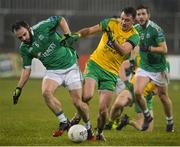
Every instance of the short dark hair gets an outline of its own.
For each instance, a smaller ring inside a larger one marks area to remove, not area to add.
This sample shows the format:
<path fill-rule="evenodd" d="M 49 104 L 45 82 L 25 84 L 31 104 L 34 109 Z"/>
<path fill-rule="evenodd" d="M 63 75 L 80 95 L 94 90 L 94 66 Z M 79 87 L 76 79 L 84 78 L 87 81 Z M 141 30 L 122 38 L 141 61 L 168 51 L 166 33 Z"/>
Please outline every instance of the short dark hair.
<path fill-rule="evenodd" d="M 22 27 L 29 29 L 30 28 L 29 24 L 24 21 L 19 21 L 15 23 L 14 23 L 11 28 L 12 33 L 13 32 L 18 30 Z"/>
<path fill-rule="evenodd" d="M 130 15 L 128 14 L 132 15 L 132 16 L 135 20 L 136 14 L 136 10 L 132 7 L 127 7 L 123 9 L 122 12 L 123 12 L 127 15 Z"/>
<path fill-rule="evenodd" d="M 135 9 L 137 10 L 142 9 L 146 9 L 146 10 L 149 15 L 150 12 L 149 7 L 145 6 L 141 4 L 142 5 L 140 5 Z"/>

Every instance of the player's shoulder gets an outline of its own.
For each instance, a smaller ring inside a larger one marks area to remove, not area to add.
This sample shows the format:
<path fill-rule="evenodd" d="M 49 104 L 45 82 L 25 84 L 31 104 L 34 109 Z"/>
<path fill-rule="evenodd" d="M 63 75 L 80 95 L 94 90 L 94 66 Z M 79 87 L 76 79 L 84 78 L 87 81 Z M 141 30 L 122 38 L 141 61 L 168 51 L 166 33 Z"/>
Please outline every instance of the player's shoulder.
<path fill-rule="evenodd" d="M 152 21 L 149 21 L 148 24 L 149 28 L 150 26 L 152 30 L 153 29 L 155 31 L 160 32 L 158 31 L 163 31 L 161 27 L 159 25 Z"/>
<path fill-rule="evenodd" d="M 109 22 L 115 24 L 119 24 L 120 22 L 119 18 L 111 18 L 110 17 Z"/>
<path fill-rule="evenodd" d="M 134 25 L 134 28 L 137 29 L 141 28 L 140 23 L 139 25 L 138 23 Z"/>
<path fill-rule="evenodd" d="M 47 26 L 51 23 L 55 23 L 62 19 L 62 16 L 52 16 L 48 17 L 48 18 L 43 20 L 32 26 L 33 31 L 34 30 L 43 29 L 47 27 L 49 27 Z"/>
<path fill-rule="evenodd" d="M 139 24 L 137 24 L 133 26 L 131 30 L 132 34 L 136 34 L 139 35 L 138 31 L 139 29 Z"/>

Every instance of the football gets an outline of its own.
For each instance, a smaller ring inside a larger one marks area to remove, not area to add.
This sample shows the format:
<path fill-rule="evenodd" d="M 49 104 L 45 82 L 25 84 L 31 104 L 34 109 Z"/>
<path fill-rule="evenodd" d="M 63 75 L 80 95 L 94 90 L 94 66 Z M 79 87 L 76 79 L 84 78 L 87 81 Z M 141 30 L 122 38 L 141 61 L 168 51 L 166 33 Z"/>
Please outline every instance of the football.
<path fill-rule="evenodd" d="M 71 127 L 70 128 L 68 132 L 68 138 L 72 141 L 78 143 L 82 142 L 86 140 L 87 140 L 87 136 L 88 136 L 87 130 L 83 125 L 77 124 L 75 125 L 74 125 Z"/>

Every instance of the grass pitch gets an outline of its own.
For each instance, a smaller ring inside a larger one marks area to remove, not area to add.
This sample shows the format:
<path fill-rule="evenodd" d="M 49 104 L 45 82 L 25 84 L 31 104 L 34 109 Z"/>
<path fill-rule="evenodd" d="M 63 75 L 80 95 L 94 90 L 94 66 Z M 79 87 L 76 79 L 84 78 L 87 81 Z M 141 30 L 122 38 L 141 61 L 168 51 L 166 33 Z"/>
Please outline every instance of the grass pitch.
<path fill-rule="evenodd" d="M 56 118 L 46 105 L 41 94 L 41 80 L 32 80 L 31 78 L 23 90 L 23 91 L 18 104 L 13 106 L 12 97 L 12 93 L 17 84 L 18 79 L 0 79 L 0 146 L 20 146 L 24 145 L 43 146 L 85 146 L 148 146 L 176 146 L 180 145 L 180 119 L 179 115 L 180 111 L 180 81 L 171 81 L 169 88 L 169 94 L 173 102 L 174 107 L 173 108 L 174 112 L 175 132 L 173 133 L 169 133 L 165 132 L 166 123 L 162 105 L 159 99 L 157 98 L 154 99 L 154 128 L 153 132 L 140 132 L 129 126 L 120 131 L 113 130 L 104 132 L 107 140 L 106 142 L 92 142 L 86 141 L 78 144 L 70 141 L 67 136 L 67 133 L 63 134 L 63 136 L 56 138 L 52 138 L 52 131 L 58 127 L 58 122 Z M 75 110 L 74 106 L 72 104 L 71 99 L 67 91 L 63 88 L 59 88 L 56 93 L 56 95 L 62 103 L 65 114 L 70 118 L 72 117 Z M 91 122 L 94 128 L 96 126 L 96 122 L 98 111 L 98 97 L 96 92 L 94 97 L 90 103 L 90 112 Z M 133 117 L 135 117 L 134 108 L 127 108 L 124 112 Z"/>

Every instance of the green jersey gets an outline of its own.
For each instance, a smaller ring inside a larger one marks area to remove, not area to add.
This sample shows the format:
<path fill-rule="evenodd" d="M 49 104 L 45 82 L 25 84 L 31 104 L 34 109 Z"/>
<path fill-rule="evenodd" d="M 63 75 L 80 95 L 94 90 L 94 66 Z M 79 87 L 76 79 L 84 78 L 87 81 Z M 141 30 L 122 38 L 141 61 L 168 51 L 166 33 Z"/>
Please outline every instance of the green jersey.
<path fill-rule="evenodd" d="M 145 29 L 142 28 L 139 24 L 135 25 L 135 27 L 137 30 L 140 36 L 140 42 L 145 44 L 150 47 L 157 47 L 159 44 L 160 43 L 165 41 L 165 36 L 163 31 L 158 25 L 151 21 L 149 21 Z M 147 71 L 152 72 L 158 72 L 165 71 L 166 69 L 166 59 L 165 55 L 161 53 L 150 52 L 146 51 L 148 52 L 141 51 L 141 48 L 140 50 L 140 56 L 141 58 L 140 62 L 139 67 Z"/>
<path fill-rule="evenodd" d="M 59 26 L 59 22 L 63 18 L 59 16 L 53 16 L 41 22 L 32 27 L 32 40 L 30 44 L 22 43 L 20 47 L 20 53 L 23 59 L 23 64 L 24 68 L 30 66 L 33 58 L 38 58 L 46 68 L 48 70 L 66 69 L 70 67 L 74 64 L 75 64 L 77 59 L 75 50 L 71 48 L 64 47 L 60 45 L 60 40 L 62 36 L 56 32 L 56 28 Z"/>

